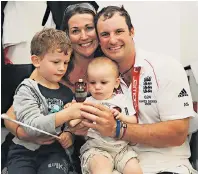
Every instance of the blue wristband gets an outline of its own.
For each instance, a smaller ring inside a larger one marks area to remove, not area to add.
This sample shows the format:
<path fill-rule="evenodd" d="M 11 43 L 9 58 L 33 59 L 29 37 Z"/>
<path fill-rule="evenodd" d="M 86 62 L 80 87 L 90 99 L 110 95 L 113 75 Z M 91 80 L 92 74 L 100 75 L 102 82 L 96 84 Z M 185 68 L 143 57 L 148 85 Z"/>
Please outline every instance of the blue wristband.
<path fill-rule="evenodd" d="M 120 132 L 121 124 L 120 120 L 116 120 L 116 125 L 117 123 L 116 128 L 116 134 L 115 138 L 119 138 Z"/>

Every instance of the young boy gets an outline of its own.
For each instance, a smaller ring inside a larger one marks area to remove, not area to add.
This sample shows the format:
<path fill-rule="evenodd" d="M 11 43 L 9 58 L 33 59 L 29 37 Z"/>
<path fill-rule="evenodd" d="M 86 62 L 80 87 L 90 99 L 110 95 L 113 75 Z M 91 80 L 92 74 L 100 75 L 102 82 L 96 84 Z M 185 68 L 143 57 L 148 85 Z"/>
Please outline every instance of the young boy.
<path fill-rule="evenodd" d="M 81 149 L 81 165 L 83 174 L 94 173 L 100 173 L 111 174 L 114 168 L 121 173 L 126 174 L 143 174 L 137 159 L 137 154 L 133 150 L 128 144 L 129 143 L 121 140 L 125 132 L 124 123 L 121 123 L 120 128 L 120 135 L 116 135 L 118 140 L 111 138 L 107 137 L 103 137 L 96 131 L 92 129 L 88 129 L 88 139 Z M 88 87 L 89 92 L 91 93 L 91 97 L 86 99 L 93 102 L 102 104 L 112 109 L 112 111 L 116 119 L 124 122 L 137 123 L 136 117 L 132 114 L 135 114 L 131 100 L 126 98 L 123 94 L 117 94 L 114 92 L 116 88 L 118 88 L 120 83 L 118 67 L 116 63 L 109 59 L 105 57 L 99 57 L 94 59 L 89 63 L 87 71 Z M 122 112 L 120 112 L 113 108 L 116 108 Z"/>
<path fill-rule="evenodd" d="M 63 106 L 67 103 L 72 101 L 73 95 L 72 91 L 67 87 L 59 83 L 66 72 L 72 51 L 71 45 L 70 41 L 64 32 L 54 29 L 48 28 L 36 33 L 31 42 L 31 60 L 37 71 L 37 73 L 34 79 L 25 79 L 18 87 L 15 92 L 13 105 L 17 120 L 37 128 L 47 131 L 49 127 L 51 128 L 50 120 L 55 113 L 63 109 Z M 13 138 L 13 143 L 9 149 L 8 160 L 8 170 L 9 174 L 20 174 L 24 173 L 33 174 L 63 174 L 69 172 L 70 163 L 64 149 L 70 147 L 72 144 L 72 134 L 68 131 L 64 132 L 65 128 L 62 126 L 50 129 L 56 129 L 56 132 L 60 139 L 49 145 L 39 145 L 21 140 L 17 137 Z M 24 130 L 30 135 L 36 137 L 44 137 L 45 135 L 31 129 L 24 127 Z"/>

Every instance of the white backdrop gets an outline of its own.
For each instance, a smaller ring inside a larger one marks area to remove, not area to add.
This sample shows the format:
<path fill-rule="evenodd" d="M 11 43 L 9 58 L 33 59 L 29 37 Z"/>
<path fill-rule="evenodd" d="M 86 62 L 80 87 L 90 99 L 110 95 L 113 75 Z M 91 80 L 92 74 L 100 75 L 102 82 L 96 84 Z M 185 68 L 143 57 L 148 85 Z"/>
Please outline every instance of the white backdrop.
<path fill-rule="evenodd" d="M 158 52 L 167 55 L 171 56 L 179 60 L 185 66 L 198 59 L 198 2 L 196 1 L 189 2 L 185 1 L 181 2 L 179 1 L 175 2 L 169 1 L 118 1 L 96 1 L 100 6 L 99 11 L 102 7 L 110 5 L 117 5 L 119 6 L 124 5 L 125 9 L 129 12 L 133 24 L 135 29 L 135 41 L 136 45 L 148 51 Z"/>

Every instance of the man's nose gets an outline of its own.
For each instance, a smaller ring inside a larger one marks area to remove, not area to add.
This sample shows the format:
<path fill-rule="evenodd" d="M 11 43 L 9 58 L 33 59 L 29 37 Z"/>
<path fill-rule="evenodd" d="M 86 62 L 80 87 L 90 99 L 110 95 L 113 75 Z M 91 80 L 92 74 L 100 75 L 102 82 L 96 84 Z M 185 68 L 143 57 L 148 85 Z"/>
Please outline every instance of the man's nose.
<path fill-rule="evenodd" d="M 109 43 L 113 45 L 115 45 L 117 43 L 117 39 L 115 35 L 111 34 L 110 37 Z"/>

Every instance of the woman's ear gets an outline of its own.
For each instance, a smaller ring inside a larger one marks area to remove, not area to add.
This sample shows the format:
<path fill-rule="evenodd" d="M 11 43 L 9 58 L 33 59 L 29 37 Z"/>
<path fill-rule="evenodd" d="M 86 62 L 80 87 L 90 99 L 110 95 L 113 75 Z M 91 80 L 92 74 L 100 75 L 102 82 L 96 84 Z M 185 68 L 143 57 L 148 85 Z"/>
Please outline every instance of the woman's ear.
<path fill-rule="evenodd" d="M 36 56 L 37 55 L 32 55 L 31 57 L 32 63 L 36 68 L 40 67 L 40 57 Z"/>
<path fill-rule="evenodd" d="M 115 88 L 117 89 L 119 87 L 120 83 L 120 78 L 117 78 L 116 81 Z"/>

